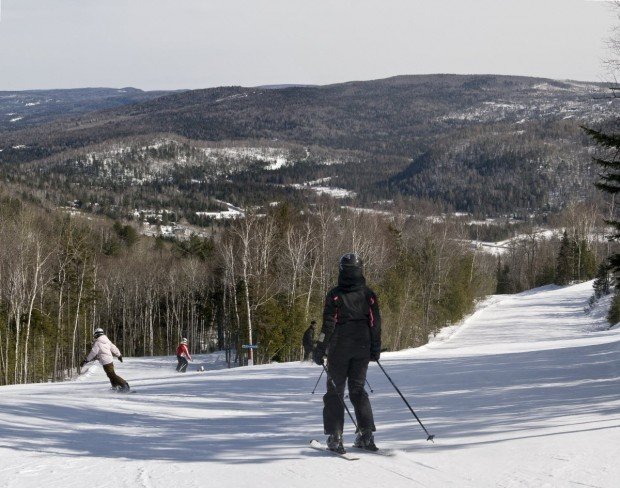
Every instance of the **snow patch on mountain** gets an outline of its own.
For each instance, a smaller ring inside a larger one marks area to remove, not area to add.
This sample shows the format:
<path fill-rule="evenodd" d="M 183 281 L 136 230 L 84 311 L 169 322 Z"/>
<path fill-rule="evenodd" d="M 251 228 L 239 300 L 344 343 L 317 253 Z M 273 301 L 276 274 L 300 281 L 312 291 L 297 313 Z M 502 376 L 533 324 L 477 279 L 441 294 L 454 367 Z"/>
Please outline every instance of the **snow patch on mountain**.
<path fill-rule="evenodd" d="M 226 206 L 226 210 L 220 211 L 204 211 L 196 212 L 196 215 L 201 217 L 214 219 L 217 220 L 224 220 L 233 219 L 244 218 L 246 214 L 246 211 L 227 202 L 217 201 L 222 204 Z"/>
<path fill-rule="evenodd" d="M 604 96 L 610 92 L 606 87 L 593 84 L 565 81 L 559 81 L 554 83 L 544 82 L 532 86 L 524 92 L 516 93 L 515 97 L 519 102 L 508 100 L 485 101 L 476 106 L 463 110 L 451 112 L 435 119 L 440 122 L 459 121 L 481 122 L 512 121 L 519 124 L 529 120 L 545 119 L 561 117 L 565 119 L 570 118 L 577 118 L 593 122 L 613 117 L 618 108 L 617 100 Z"/>
<path fill-rule="evenodd" d="M 272 171 L 277 170 L 290 164 L 290 152 L 283 149 L 271 147 L 228 147 L 226 148 L 208 148 L 204 149 L 205 154 L 212 158 L 220 160 L 226 160 L 238 162 L 247 162 L 245 163 L 257 162 L 264 163 L 264 169 Z"/>
<path fill-rule="evenodd" d="M 249 94 L 245 92 L 243 93 L 235 94 L 217 99 L 216 98 L 215 103 L 221 103 L 221 102 L 233 100 L 238 99 L 247 98 Z"/>
<path fill-rule="evenodd" d="M 535 230 L 529 234 L 520 234 L 506 240 L 495 242 L 487 242 L 475 240 L 470 241 L 473 250 L 480 251 L 496 255 L 498 256 L 507 253 L 510 249 L 521 241 L 526 240 L 547 240 L 561 237 L 561 230 L 555 229 L 545 229 L 541 228 Z"/>
<path fill-rule="evenodd" d="M 320 195 L 327 195 L 333 198 L 339 199 L 350 198 L 354 198 L 357 194 L 353 191 L 337 187 L 323 186 L 322 183 L 330 181 L 332 177 L 328 177 L 299 184 L 291 184 L 292 187 L 299 190 L 310 190 Z"/>
<path fill-rule="evenodd" d="M 350 190 L 334 187 L 314 186 L 310 188 L 320 195 L 323 194 L 328 195 L 334 198 L 340 199 L 345 198 L 354 198 L 356 195 L 356 193 Z"/>

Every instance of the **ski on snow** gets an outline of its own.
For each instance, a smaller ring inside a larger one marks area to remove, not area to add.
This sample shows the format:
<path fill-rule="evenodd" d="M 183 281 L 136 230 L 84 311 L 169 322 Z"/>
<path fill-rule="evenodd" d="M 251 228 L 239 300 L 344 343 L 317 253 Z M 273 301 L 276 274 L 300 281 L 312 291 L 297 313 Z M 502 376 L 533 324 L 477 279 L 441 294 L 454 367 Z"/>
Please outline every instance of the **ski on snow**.
<path fill-rule="evenodd" d="M 359 460 L 360 458 L 350 454 L 351 453 L 337 453 L 339 452 L 329 450 L 326 446 L 322 444 L 317 440 L 312 440 L 310 443 L 310 448 L 327 453 L 332 454 L 336 456 L 346 460 L 351 461 Z"/>
<path fill-rule="evenodd" d="M 396 455 L 396 454 L 393 450 L 389 449 L 380 449 L 376 451 L 373 451 L 362 448 L 359 448 L 355 446 L 352 446 L 353 449 L 358 452 L 362 453 L 366 453 L 380 456 L 384 456 L 391 457 Z"/>

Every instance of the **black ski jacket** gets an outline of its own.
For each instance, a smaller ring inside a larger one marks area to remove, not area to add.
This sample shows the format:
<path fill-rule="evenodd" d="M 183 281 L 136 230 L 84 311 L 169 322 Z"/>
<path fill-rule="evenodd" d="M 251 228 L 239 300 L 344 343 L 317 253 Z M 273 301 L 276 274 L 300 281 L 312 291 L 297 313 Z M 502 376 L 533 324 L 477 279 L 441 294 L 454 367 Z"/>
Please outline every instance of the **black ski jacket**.
<path fill-rule="evenodd" d="M 323 343 L 330 353 L 342 348 L 349 349 L 353 348 L 378 353 L 381 349 L 381 318 L 377 298 L 374 292 L 367 286 L 361 270 L 354 268 L 344 268 L 339 275 L 338 286 L 329 291 L 326 297 L 323 316 L 323 323 L 318 343 Z"/>
<path fill-rule="evenodd" d="M 303 346 L 305 350 L 312 350 L 314 345 L 314 328 L 312 327 L 308 327 L 303 336 L 303 341 L 302 339 Z"/>

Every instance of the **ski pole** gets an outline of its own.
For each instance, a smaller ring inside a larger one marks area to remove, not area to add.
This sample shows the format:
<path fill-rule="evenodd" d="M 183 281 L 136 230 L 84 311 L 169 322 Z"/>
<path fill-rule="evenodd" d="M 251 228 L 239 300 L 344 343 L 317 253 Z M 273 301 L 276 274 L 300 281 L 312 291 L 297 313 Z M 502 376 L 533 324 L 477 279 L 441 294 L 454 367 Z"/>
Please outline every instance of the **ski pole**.
<path fill-rule="evenodd" d="M 385 370 L 378 360 L 376 362 L 383 372 L 392 385 L 398 393 L 407 406 L 418 422 L 428 436 L 427 441 L 435 442 L 433 441 L 435 436 L 430 434 L 412 408 L 399 389 Z"/>
<path fill-rule="evenodd" d="M 324 364 L 323 365 L 323 371 L 327 373 L 328 382 L 329 381 L 330 381 L 341 404 L 344 408 L 348 414 L 355 427 L 356 434 L 359 430 L 357 424 L 352 415 L 344 400 L 339 394 L 335 383 L 333 379 L 333 378 L 330 377 L 328 372 Z"/>
<path fill-rule="evenodd" d="M 367 385 L 372 393 L 374 393 L 374 391 L 371 386 L 367 379 L 365 379 Z"/>
<path fill-rule="evenodd" d="M 312 390 L 311 394 L 314 394 L 317 387 L 321 378 L 324 373 L 324 370 L 322 370 L 320 375 L 319 378 L 318 378 L 313 390 Z"/>

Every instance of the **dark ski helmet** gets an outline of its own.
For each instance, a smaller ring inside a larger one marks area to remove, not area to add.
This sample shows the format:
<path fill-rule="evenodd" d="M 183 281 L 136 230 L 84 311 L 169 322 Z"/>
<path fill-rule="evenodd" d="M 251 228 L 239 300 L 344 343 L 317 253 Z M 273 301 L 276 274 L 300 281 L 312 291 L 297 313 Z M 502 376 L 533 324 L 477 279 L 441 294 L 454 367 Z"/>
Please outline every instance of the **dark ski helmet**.
<path fill-rule="evenodd" d="M 355 253 L 348 253 L 343 255 L 340 259 L 339 264 L 339 268 L 342 272 L 345 268 L 361 269 L 363 265 L 361 258 Z"/>
<path fill-rule="evenodd" d="M 103 335 L 104 335 L 104 333 L 103 329 L 99 328 L 98 328 L 93 331 L 94 338 L 97 338 Z"/>

